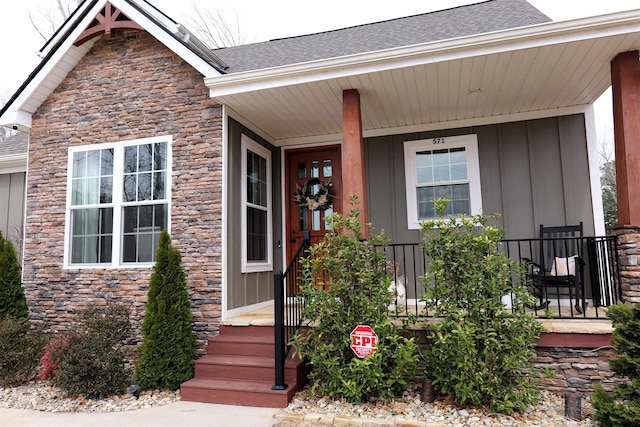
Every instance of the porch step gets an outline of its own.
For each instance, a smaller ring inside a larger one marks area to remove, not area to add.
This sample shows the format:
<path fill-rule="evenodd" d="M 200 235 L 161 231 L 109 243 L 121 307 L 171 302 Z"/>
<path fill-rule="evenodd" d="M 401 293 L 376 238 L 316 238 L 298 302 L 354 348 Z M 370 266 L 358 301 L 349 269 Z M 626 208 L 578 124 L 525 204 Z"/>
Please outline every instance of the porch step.
<path fill-rule="evenodd" d="M 289 356 L 285 364 L 285 382 L 289 386 L 284 390 L 271 390 L 275 382 L 274 327 L 258 326 L 225 326 L 220 328 L 220 335 L 210 339 L 207 354 L 195 362 L 195 377 L 181 385 L 181 399 L 187 401 L 269 407 L 286 407 L 297 391 L 302 388 L 306 377 L 305 364 L 300 360 Z"/>
<path fill-rule="evenodd" d="M 268 382 L 251 380 L 232 380 L 228 379 L 194 378 L 181 386 L 181 400 L 187 401 L 262 407 L 285 408 L 299 389 L 296 384 L 289 384 L 286 390 L 272 390 L 273 381 Z"/>

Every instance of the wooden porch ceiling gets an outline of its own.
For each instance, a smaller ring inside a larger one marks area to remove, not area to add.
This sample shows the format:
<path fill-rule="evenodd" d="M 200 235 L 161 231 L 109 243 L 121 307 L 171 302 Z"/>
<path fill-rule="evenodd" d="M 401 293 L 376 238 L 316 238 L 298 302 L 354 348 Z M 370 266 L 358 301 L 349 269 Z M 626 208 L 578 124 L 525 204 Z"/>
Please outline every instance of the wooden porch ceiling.
<path fill-rule="evenodd" d="M 318 78 L 311 82 L 245 91 L 229 91 L 218 96 L 216 87 L 211 88 L 213 96 L 267 133 L 276 145 L 333 138 L 339 139 L 342 131 L 342 90 L 354 88 L 360 92 L 364 136 L 392 133 L 400 127 L 406 132 L 429 125 L 433 128 L 445 128 L 451 125 L 464 125 L 505 116 L 512 121 L 528 115 L 549 116 L 562 109 L 584 106 L 594 102 L 611 84 L 610 63 L 617 53 L 640 48 L 640 29 L 626 33 L 528 48 L 507 50 L 500 52 L 466 56 L 462 53 L 445 60 L 434 60 L 426 56 L 418 63 L 333 78 Z"/>

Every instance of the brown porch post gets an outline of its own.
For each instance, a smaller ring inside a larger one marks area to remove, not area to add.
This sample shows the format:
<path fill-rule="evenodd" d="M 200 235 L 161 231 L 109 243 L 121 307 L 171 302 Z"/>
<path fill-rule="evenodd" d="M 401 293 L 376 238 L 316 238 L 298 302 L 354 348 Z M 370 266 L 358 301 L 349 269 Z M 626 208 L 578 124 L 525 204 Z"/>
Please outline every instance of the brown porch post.
<path fill-rule="evenodd" d="M 618 255 L 621 279 L 622 295 L 624 300 L 631 303 L 640 302 L 640 266 L 638 252 L 640 244 L 640 70 L 639 51 L 621 52 L 614 58 L 611 65 L 616 165 L 616 177 L 618 212 L 618 226 L 614 231 L 619 240 L 619 251 Z"/>
<path fill-rule="evenodd" d="M 342 155 L 342 200 L 341 205 L 343 214 L 347 214 L 351 209 L 350 198 L 352 194 L 357 194 L 360 203 L 359 207 L 361 212 L 360 217 L 360 221 L 363 225 L 364 238 L 367 234 L 366 224 L 369 222 L 368 215 L 368 208 L 364 169 L 364 152 L 362 134 L 362 129 L 359 92 L 355 89 L 343 90 L 343 132 Z"/>

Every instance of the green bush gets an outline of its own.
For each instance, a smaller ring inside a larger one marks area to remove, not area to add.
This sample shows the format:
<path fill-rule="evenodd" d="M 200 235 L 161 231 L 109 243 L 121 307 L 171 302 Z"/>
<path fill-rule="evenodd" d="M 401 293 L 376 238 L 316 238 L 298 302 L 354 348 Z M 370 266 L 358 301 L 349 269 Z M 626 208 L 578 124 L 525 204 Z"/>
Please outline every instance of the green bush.
<path fill-rule="evenodd" d="M 614 327 L 612 343 L 614 347 L 617 358 L 609 362 L 611 368 L 617 376 L 626 377 L 630 382 L 615 385 L 612 395 L 608 394 L 600 384 L 594 385 L 593 406 L 596 411 L 594 419 L 600 422 L 601 427 L 623 427 L 640 425 L 640 304 L 632 306 L 620 303 L 610 307 L 607 312 L 607 316 L 612 322 Z"/>
<path fill-rule="evenodd" d="M 29 381 L 34 378 L 37 372 L 38 362 L 44 351 L 43 349 L 46 339 L 43 331 L 40 327 L 31 325 L 27 319 L 10 317 L 6 317 L 0 320 L 0 386 L 12 386 L 22 384 Z"/>
<path fill-rule="evenodd" d="M 190 301 L 187 289 L 186 275 L 181 263 L 181 253 L 172 245 L 168 231 L 163 230 L 160 237 L 153 274 L 151 276 L 145 315 L 142 327 L 143 341 L 138 350 L 139 357 L 135 369 L 134 380 L 141 388 L 161 388 L 176 389 L 184 382 L 193 377 L 196 341 L 192 328 L 192 317 Z"/>
<path fill-rule="evenodd" d="M 389 319 L 388 305 L 392 302 L 391 294 L 388 289 L 391 279 L 386 273 L 384 252 L 377 250 L 375 245 L 385 244 L 388 240 L 382 235 L 371 235 L 366 242 L 361 240 L 361 226 L 358 219 L 359 211 L 354 209 L 345 217 L 337 213 L 330 218 L 333 228 L 323 241 L 311 247 L 308 257 L 301 260 L 306 275 L 300 289 L 306 304 L 302 316 L 314 326 L 294 337 L 296 351 L 311 364 L 311 392 L 320 395 L 341 396 L 352 402 L 360 402 L 374 397 L 387 398 L 400 395 L 413 385 L 418 363 L 417 347 L 413 339 L 406 339 Z M 371 326 L 380 339 L 374 355 L 361 359 L 356 356 L 350 347 L 350 333 L 359 324 Z"/>
<path fill-rule="evenodd" d="M 10 240 L 4 238 L 0 231 L 0 320 L 8 316 L 23 318 L 28 318 L 28 309 L 23 289 L 21 283 L 21 278 L 20 267 L 14 246 Z"/>
<path fill-rule="evenodd" d="M 429 261 L 424 283 L 426 288 L 425 299 L 427 310 L 441 321 L 431 323 L 428 332 L 428 341 L 431 347 L 425 354 L 426 370 L 425 374 L 442 394 L 451 394 L 459 404 L 487 405 L 491 411 L 505 413 L 520 412 L 538 399 L 537 382 L 531 369 L 535 346 L 542 328 L 533 316 L 525 311 L 525 307 L 536 303 L 526 288 L 526 272 L 522 263 L 506 258 L 497 248 L 504 232 L 496 227 L 485 225 L 489 217 L 481 215 L 455 219 L 424 221 L 421 226 L 424 237 L 423 246 Z M 506 308 L 500 298 L 505 295 L 511 295 L 513 299 L 512 308 Z M 443 212 L 448 200 L 440 199 L 435 202 L 439 212 Z"/>
<path fill-rule="evenodd" d="M 101 309 L 93 308 L 80 312 L 78 316 L 78 323 L 73 330 L 54 340 L 55 346 L 49 346 L 47 362 L 57 368 L 53 370 L 52 382 L 71 396 L 82 395 L 87 398 L 100 398 L 123 392 L 130 381 L 130 371 L 127 367 L 123 346 L 130 333 L 129 311 L 123 306 L 111 305 Z"/>

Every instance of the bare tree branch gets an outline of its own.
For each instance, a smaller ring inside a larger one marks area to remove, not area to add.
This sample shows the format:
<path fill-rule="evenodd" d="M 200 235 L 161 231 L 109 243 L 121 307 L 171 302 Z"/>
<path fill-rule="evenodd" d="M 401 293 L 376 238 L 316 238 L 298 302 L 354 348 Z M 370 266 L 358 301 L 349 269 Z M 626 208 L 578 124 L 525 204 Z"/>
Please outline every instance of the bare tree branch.
<path fill-rule="evenodd" d="M 56 30 L 70 15 L 74 9 L 74 5 L 76 4 L 76 0 L 56 0 L 57 4 L 57 7 L 48 7 L 45 9 L 37 9 L 34 11 L 29 11 L 27 15 L 30 22 L 33 27 L 46 42 Z"/>
<path fill-rule="evenodd" d="M 206 44 L 211 48 L 219 48 L 239 45 L 244 43 L 245 39 L 239 21 L 237 12 L 233 21 L 229 20 L 222 10 L 218 8 L 212 9 L 201 9 L 192 4 L 192 17 L 188 22 L 189 28 Z"/>

